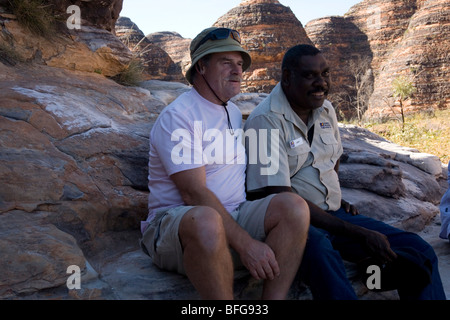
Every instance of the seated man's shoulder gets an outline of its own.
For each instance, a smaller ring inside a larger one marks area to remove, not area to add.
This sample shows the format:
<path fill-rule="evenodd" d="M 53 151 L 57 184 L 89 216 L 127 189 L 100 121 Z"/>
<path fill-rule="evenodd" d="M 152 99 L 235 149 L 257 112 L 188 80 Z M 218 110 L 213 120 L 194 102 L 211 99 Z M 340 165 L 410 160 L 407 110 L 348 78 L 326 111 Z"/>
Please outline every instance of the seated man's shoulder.
<path fill-rule="evenodd" d="M 268 128 L 278 128 L 281 124 L 282 119 L 280 119 L 278 115 L 268 112 L 260 112 L 252 114 L 252 116 L 247 119 L 244 126 L 244 129 L 247 130 L 251 128 L 255 129 Z"/>
<path fill-rule="evenodd" d="M 269 102 L 267 101 L 263 101 L 253 110 L 247 119 L 249 122 L 257 120 L 269 119 L 273 118 L 274 119 L 279 118 L 279 115 L 271 110 L 271 106 Z"/>
<path fill-rule="evenodd" d="M 335 114 L 335 109 L 331 102 L 329 100 L 325 100 L 323 104 L 323 106 L 327 111 L 329 113 Z"/>
<path fill-rule="evenodd" d="M 195 113 L 198 106 L 196 102 L 195 96 L 189 91 L 182 94 L 164 108 L 160 113 L 159 118 L 175 116 L 184 117 L 188 114 Z"/>

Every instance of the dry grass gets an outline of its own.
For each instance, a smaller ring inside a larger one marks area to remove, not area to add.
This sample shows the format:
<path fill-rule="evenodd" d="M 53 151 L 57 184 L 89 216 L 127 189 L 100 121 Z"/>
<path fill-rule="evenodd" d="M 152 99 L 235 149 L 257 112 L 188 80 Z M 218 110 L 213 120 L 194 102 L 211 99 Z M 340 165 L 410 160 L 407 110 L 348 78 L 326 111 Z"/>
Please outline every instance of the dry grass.
<path fill-rule="evenodd" d="M 143 79 L 143 68 L 141 62 L 137 59 L 132 59 L 125 69 L 120 73 L 112 78 L 114 80 L 118 83 L 123 85 L 126 86 L 137 86 Z"/>
<path fill-rule="evenodd" d="M 54 32 L 55 28 L 55 17 L 51 13 L 49 9 L 49 5 L 46 5 L 43 0 L 8 0 L 12 11 L 16 16 L 19 23 L 33 33 L 40 36 L 47 37 L 51 36 Z"/>
<path fill-rule="evenodd" d="M 382 123 L 365 123 L 362 126 L 388 140 L 400 145 L 417 149 L 421 152 L 431 154 L 438 156 L 443 163 L 447 164 L 450 159 L 450 109 L 436 110 L 432 114 L 426 113 L 416 113 L 406 117 L 404 130 L 402 130 L 402 121 L 392 120 Z"/>

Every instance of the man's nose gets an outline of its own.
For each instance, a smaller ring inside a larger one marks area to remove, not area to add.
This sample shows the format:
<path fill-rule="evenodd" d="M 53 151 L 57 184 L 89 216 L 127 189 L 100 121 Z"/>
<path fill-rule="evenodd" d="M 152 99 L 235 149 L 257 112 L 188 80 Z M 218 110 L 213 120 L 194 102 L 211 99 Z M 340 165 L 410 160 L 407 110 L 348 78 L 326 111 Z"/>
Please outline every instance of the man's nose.
<path fill-rule="evenodd" d="M 315 80 L 314 83 L 315 86 L 319 86 L 326 87 L 328 86 L 328 79 L 325 79 L 327 78 L 321 75 L 318 75 Z"/>
<path fill-rule="evenodd" d="M 239 64 L 235 63 L 234 65 L 233 63 L 232 73 L 235 74 L 242 74 L 243 70 L 242 70 L 243 68 L 241 64 Z"/>

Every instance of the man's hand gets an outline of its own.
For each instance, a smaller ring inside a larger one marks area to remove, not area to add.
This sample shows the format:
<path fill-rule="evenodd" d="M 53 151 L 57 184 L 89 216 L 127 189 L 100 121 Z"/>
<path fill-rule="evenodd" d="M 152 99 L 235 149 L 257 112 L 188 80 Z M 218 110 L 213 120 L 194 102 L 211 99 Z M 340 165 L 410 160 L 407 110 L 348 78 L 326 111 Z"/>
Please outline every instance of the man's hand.
<path fill-rule="evenodd" d="M 353 215 L 358 215 L 359 213 L 358 209 L 352 204 L 342 199 L 341 202 L 341 206 L 347 213 L 351 213 Z"/>
<path fill-rule="evenodd" d="M 367 230 L 364 235 L 365 237 L 365 244 L 372 254 L 374 258 L 378 260 L 383 263 L 391 262 L 397 258 L 396 253 L 390 248 L 390 244 L 388 240 L 387 236 L 376 231 L 371 230 Z"/>
<path fill-rule="evenodd" d="M 252 239 L 245 247 L 245 249 L 240 255 L 241 260 L 244 265 L 249 271 L 254 278 L 258 280 L 262 279 L 267 280 L 272 280 L 279 276 L 280 272 L 279 266 L 274 253 L 272 249 L 266 244 L 262 242 Z"/>

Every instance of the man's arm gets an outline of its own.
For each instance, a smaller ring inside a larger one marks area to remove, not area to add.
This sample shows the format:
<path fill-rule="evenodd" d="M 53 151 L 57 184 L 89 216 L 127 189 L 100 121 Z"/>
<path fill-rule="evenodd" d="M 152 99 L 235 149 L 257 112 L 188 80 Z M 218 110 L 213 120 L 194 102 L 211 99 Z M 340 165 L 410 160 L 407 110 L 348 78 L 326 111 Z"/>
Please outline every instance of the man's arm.
<path fill-rule="evenodd" d="M 341 199 L 341 207 L 345 209 L 346 212 L 350 212 L 353 215 L 358 215 L 359 213 L 358 209 L 353 205 L 343 199 Z M 337 160 L 334 170 L 336 171 L 337 175 L 338 174 L 340 162 L 340 159 Z"/>
<path fill-rule="evenodd" d="M 171 178 L 177 187 L 181 195 L 183 200 L 186 205 L 201 206 L 206 206 L 215 209 L 222 217 L 226 230 L 229 243 L 236 251 L 244 242 L 249 240 L 250 236 L 238 225 L 224 207 L 217 197 L 206 185 L 206 176 L 204 167 L 187 170 L 173 174 Z"/>
<path fill-rule="evenodd" d="M 204 166 L 203 167 L 187 170 L 173 174 L 170 177 L 177 187 L 186 205 L 201 206 L 207 206 L 214 209 L 221 215 L 226 233 L 229 245 L 239 254 L 244 265 L 256 279 L 272 279 L 279 274 L 279 267 L 272 249 L 264 243 L 253 239 L 245 230 L 241 228 L 227 211 L 217 197 L 206 185 L 206 175 Z"/>
<path fill-rule="evenodd" d="M 317 227 L 331 232 L 337 234 L 357 234 L 357 232 L 352 229 L 353 225 L 346 222 L 340 219 L 335 217 L 308 200 L 304 199 L 308 204 L 310 211 L 311 220 L 311 224 Z M 294 192 L 291 187 L 279 186 L 269 186 L 271 187 L 266 187 L 255 192 L 248 192 L 246 197 L 250 200 L 253 200 L 265 197 L 269 195 L 274 193 L 289 192 Z"/>
<path fill-rule="evenodd" d="M 330 214 L 311 202 L 305 199 L 308 204 L 310 211 L 311 225 L 328 231 L 335 234 L 349 236 L 362 243 L 377 257 L 383 262 L 389 262 L 396 258 L 396 254 L 390 249 L 390 245 L 386 236 L 378 232 L 371 230 L 349 223 Z M 256 192 L 247 192 L 247 198 L 251 199 L 255 199 L 260 197 L 264 197 L 272 193 L 287 192 L 293 192 L 290 187 L 276 186 L 269 187 L 266 187 Z"/>

